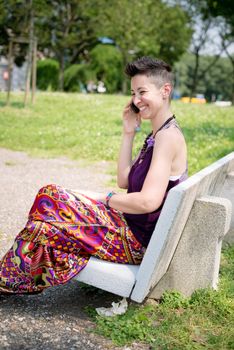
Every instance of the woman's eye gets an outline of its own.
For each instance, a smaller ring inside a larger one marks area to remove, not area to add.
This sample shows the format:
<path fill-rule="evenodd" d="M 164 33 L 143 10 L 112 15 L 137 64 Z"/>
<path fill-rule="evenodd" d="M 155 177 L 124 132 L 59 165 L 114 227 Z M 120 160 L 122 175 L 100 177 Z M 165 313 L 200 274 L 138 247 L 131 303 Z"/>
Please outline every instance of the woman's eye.
<path fill-rule="evenodd" d="M 144 90 L 140 91 L 140 95 L 142 95 L 147 91 L 142 91 Z"/>

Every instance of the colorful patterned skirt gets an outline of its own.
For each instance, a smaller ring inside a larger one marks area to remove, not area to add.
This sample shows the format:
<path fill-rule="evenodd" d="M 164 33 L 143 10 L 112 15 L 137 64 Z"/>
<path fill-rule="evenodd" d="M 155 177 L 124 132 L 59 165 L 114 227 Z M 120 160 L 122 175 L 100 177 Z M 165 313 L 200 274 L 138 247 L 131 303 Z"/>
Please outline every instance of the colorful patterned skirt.
<path fill-rule="evenodd" d="M 25 228 L 18 234 L 13 245 L 0 262 L 0 293 L 31 293 L 40 292 L 49 287 L 65 283 L 78 274 L 87 264 L 90 256 L 117 263 L 134 264 L 140 264 L 144 254 L 145 249 L 135 238 L 128 226 L 121 212 L 108 208 L 102 203 L 94 200 L 82 194 L 77 194 L 56 185 L 48 185 L 39 190 L 29 214 L 29 218 Z"/>

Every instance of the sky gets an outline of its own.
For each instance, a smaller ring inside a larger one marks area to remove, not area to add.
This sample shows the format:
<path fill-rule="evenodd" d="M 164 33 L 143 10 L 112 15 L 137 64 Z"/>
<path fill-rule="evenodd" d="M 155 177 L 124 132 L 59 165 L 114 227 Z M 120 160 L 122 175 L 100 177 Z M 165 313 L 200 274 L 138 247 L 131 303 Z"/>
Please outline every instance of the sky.
<path fill-rule="evenodd" d="M 207 33 L 208 38 L 200 53 L 206 55 L 215 55 L 219 53 L 221 49 L 221 39 L 219 33 L 219 32 L 222 27 L 218 25 L 218 21 L 217 24 L 210 28 Z M 201 23 L 198 22 L 195 27 L 195 31 L 194 36 L 195 42 L 197 42 L 197 39 L 201 33 L 202 27 Z M 228 52 L 233 55 L 234 53 L 234 41 L 228 48 Z M 228 55 L 223 51 L 221 55 L 222 57 L 226 57 Z M 193 44 L 191 43 L 190 49 L 191 49 Z"/>

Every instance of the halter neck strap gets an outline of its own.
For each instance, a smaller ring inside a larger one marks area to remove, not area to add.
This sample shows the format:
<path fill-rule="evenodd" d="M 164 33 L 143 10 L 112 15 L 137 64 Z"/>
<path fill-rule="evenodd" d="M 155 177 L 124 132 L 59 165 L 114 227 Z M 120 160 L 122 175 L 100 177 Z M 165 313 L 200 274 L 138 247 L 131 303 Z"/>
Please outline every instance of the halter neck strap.
<path fill-rule="evenodd" d="M 169 124 L 171 120 L 175 119 L 175 115 L 173 115 L 173 116 L 167 119 L 163 124 L 155 133 L 153 136 L 153 139 L 155 137 L 157 133 L 161 130 L 168 124 Z"/>

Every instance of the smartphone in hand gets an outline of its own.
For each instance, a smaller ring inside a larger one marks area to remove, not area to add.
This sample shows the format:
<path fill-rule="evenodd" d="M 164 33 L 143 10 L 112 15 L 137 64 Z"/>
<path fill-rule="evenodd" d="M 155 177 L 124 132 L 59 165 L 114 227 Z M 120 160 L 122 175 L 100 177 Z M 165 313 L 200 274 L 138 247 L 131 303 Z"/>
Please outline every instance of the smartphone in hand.
<path fill-rule="evenodd" d="M 130 107 L 134 113 L 139 113 L 140 111 L 138 107 L 132 102 L 130 106 Z"/>

